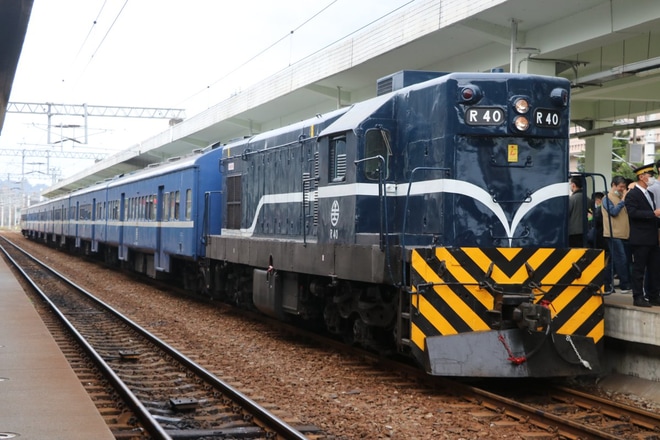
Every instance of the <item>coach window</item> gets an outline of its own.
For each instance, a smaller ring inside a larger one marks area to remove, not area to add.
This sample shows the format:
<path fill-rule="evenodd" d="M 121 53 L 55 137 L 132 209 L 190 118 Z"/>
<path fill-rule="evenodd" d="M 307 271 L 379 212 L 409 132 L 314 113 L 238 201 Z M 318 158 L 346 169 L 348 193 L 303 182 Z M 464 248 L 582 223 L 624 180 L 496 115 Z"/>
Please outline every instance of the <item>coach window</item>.
<path fill-rule="evenodd" d="M 174 202 L 174 208 L 173 212 L 175 220 L 179 220 L 180 216 L 180 191 L 176 191 L 175 193 Z"/>
<path fill-rule="evenodd" d="M 91 205 L 89 204 L 83 204 L 85 205 L 80 205 L 79 210 L 79 215 L 78 219 L 83 221 L 92 219 L 91 218 Z"/>
<path fill-rule="evenodd" d="M 384 169 L 383 178 L 387 179 L 389 175 L 389 160 L 392 155 L 390 140 L 390 135 L 388 131 L 381 129 L 374 129 L 366 131 L 365 142 L 365 158 L 370 158 L 380 156 L 384 158 Z M 364 173 L 366 178 L 370 180 L 379 180 L 379 168 L 383 166 L 383 162 L 379 159 L 373 159 L 364 162 Z"/>
<path fill-rule="evenodd" d="M 170 216 L 169 212 L 170 208 L 170 194 L 171 193 L 168 192 L 164 193 L 163 207 L 163 211 L 162 216 L 163 221 L 168 221 Z"/>
<path fill-rule="evenodd" d="M 330 140 L 329 153 L 330 168 L 329 171 L 329 178 L 330 182 L 340 182 L 345 180 L 346 168 L 346 136 L 339 136 Z"/>
<path fill-rule="evenodd" d="M 150 218 L 152 220 L 156 220 L 157 218 L 157 196 L 152 194 L 151 198 L 150 211 L 151 209 Z"/>
<path fill-rule="evenodd" d="M 192 193 L 191 189 L 187 189 L 186 192 L 186 202 L 185 217 L 186 221 L 191 219 L 192 201 Z"/>
<path fill-rule="evenodd" d="M 170 208 L 169 212 L 171 220 L 175 221 L 177 220 L 175 216 L 176 195 L 177 191 L 172 191 L 174 192 L 171 192 L 170 204 Z"/>

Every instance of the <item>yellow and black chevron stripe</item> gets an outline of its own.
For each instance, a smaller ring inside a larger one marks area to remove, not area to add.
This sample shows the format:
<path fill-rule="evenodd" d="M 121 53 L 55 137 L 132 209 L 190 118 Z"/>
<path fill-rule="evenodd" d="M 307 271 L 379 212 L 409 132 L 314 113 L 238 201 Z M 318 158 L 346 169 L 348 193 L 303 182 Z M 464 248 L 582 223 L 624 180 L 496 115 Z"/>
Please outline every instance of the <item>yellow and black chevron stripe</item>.
<path fill-rule="evenodd" d="M 414 348 L 423 351 L 426 337 L 493 330 L 489 318 L 493 312 L 501 312 L 501 298 L 507 294 L 534 294 L 534 302 L 544 301 L 549 304 L 552 317 L 552 331 L 561 334 L 581 335 L 591 337 L 597 344 L 602 341 L 604 334 L 604 306 L 601 294 L 603 273 L 605 261 L 603 252 L 595 249 L 515 248 L 467 248 L 442 248 L 413 250 L 411 258 L 411 319 L 410 338 Z"/>

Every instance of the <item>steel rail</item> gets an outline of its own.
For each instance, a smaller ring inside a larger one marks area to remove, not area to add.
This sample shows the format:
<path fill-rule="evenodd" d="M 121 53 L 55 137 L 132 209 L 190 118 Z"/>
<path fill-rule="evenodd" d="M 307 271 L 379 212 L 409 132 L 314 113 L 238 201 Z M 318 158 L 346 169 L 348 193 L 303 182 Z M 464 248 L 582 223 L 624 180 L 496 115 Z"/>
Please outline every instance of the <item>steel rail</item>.
<path fill-rule="evenodd" d="M 151 415 L 146 408 L 117 375 L 96 351 L 77 330 L 58 308 L 37 285 L 1 244 L 0 249 L 8 259 L 21 274 L 26 282 L 30 284 L 43 300 L 56 315 L 63 324 L 102 372 L 116 390 L 127 402 L 153 438 L 157 440 L 173 440 L 162 427 Z M 30 258 L 29 254 L 19 247 L 11 244 L 17 249 Z M 51 270 L 38 260 L 34 260 L 47 269 Z M 60 275 L 53 271 L 53 274 Z"/>
<path fill-rule="evenodd" d="M 271 430 L 286 440 L 307 440 L 307 437 L 236 389 L 191 360 L 183 354 L 143 328 L 108 304 L 95 297 L 86 290 L 36 258 L 6 238 L 2 237 L 7 242 L 41 266 L 84 295 L 93 302 L 119 318 L 133 330 L 199 376 L 209 384 L 236 401 L 241 403 L 246 409 L 255 415 L 261 426 Z M 56 307 L 32 281 L 23 270 L 19 268 L 20 272 L 48 303 L 78 338 L 81 338 L 81 343 L 90 354 L 102 367 L 110 372 L 113 382 L 117 381 L 122 392 L 130 393 L 129 402 L 136 404 L 136 414 L 142 415 L 143 410 L 148 416 L 148 421 L 144 423 L 149 428 L 154 422 L 157 427 L 157 431 L 164 436 L 156 439 L 173 439 L 158 423 L 106 363 L 71 325 Z M 0 245 L 2 250 L 18 269 L 18 264 L 9 256 L 4 248 Z"/>
<path fill-rule="evenodd" d="M 660 431 L 660 415 L 655 413 L 599 397 L 561 386 L 554 387 L 561 392 L 566 394 L 570 397 L 564 399 L 584 408 L 593 410 L 618 420 L 623 420 L 649 430 Z M 557 399 L 563 398 L 554 392 L 551 396 Z M 602 406 L 593 406 L 594 403 Z"/>

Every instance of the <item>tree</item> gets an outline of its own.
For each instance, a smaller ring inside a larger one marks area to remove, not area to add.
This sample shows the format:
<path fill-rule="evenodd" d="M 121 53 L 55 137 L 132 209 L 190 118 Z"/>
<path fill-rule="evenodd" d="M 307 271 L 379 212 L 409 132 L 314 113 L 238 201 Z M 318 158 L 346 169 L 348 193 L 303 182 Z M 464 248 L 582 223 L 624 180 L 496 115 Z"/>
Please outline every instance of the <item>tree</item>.
<path fill-rule="evenodd" d="M 612 165 L 612 176 L 622 176 L 629 179 L 636 180 L 635 174 L 631 165 L 636 167 L 643 164 L 637 163 L 629 164 L 626 160 L 628 156 L 629 140 L 630 135 L 629 131 L 617 132 L 613 138 L 612 147 L 613 156 Z M 618 157 L 623 158 L 625 161 L 621 161 Z"/>

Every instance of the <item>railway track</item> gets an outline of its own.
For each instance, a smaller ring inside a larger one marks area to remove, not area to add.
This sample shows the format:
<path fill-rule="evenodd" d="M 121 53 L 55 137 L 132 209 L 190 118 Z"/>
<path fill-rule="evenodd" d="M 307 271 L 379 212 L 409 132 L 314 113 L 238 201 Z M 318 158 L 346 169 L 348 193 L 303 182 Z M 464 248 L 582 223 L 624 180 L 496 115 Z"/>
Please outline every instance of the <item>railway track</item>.
<path fill-rule="evenodd" d="M 474 394 L 474 402 L 499 414 L 506 415 L 533 425 L 539 428 L 556 434 L 558 438 L 567 439 L 649 440 L 660 440 L 660 415 L 611 400 L 563 386 L 551 385 L 540 387 L 534 385 L 512 395 L 510 391 L 490 391 L 480 388 L 468 387 Z"/>
<path fill-rule="evenodd" d="M 493 435 L 501 428 L 505 432 L 515 429 L 522 438 L 549 439 L 622 439 L 646 440 L 660 439 L 660 420 L 655 414 L 585 393 L 539 381 L 512 382 L 508 381 L 509 386 L 498 386 L 503 382 L 481 382 L 479 387 L 465 385 L 459 382 L 428 376 L 418 368 L 408 366 L 359 350 L 355 350 L 335 341 L 277 322 L 272 322 L 279 332 L 290 333 L 296 341 L 304 340 L 320 347 L 330 348 L 338 352 L 355 354 L 353 369 L 372 376 L 382 376 L 381 382 L 396 382 L 400 389 L 417 392 L 425 396 L 433 395 L 439 412 L 458 413 L 465 414 L 466 420 L 472 420 L 476 430 L 480 426 L 490 426 Z M 460 435 L 461 431 L 458 427 L 454 433 L 449 426 L 448 435 Z M 314 437 L 321 437 L 310 431 L 304 431 Z M 363 417 L 370 418 L 369 414 L 365 412 Z"/>
<path fill-rule="evenodd" d="M 436 394 L 454 396 L 465 403 L 450 404 L 451 409 L 464 410 L 476 420 L 509 427 L 513 422 L 520 427 L 521 438 L 586 440 L 591 439 L 624 440 L 660 440 L 660 415 L 655 413 L 582 391 L 542 380 L 536 382 L 484 380 L 480 386 L 472 386 L 460 381 L 427 375 L 419 367 L 384 357 L 324 336 L 273 320 L 272 324 L 285 333 L 290 334 L 297 340 L 305 340 L 318 346 L 329 347 L 338 352 L 347 353 L 362 360 L 362 364 L 370 364 L 374 370 L 382 370 L 384 379 L 392 372 L 402 373 L 402 377 L 397 379 L 406 389 L 418 389 L 425 395 L 429 389 L 434 389 Z M 420 389 L 420 384 L 427 386 L 427 390 Z M 502 383 L 510 384 L 502 388 Z"/>
<path fill-rule="evenodd" d="M 321 430 L 313 426 L 292 426 L 274 415 L 182 354 L 119 313 L 4 238 L 2 250 L 27 281 L 41 295 L 94 362 L 104 377 L 131 410 L 139 424 L 149 437 L 155 439 L 206 439 L 235 438 L 258 439 L 306 439 L 305 434 L 321 438 Z M 136 433 L 124 432 L 117 437 L 132 438 Z"/>
<path fill-rule="evenodd" d="M 365 362 L 373 362 L 379 369 L 400 371 L 413 382 L 425 385 L 436 393 L 457 398 L 455 403 L 448 403 L 448 412 L 459 411 L 465 413 L 481 424 L 505 427 L 518 426 L 521 438 L 532 438 L 542 440 L 588 440 L 593 439 L 622 440 L 660 440 L 660 415 L 656 413 L 582 391 L 540 380 L 536 383 L 507 381 L 504 387 L 500 381 L 482 381 L 476 386 L 450 379 L 429 376 L 418 369 L 398 362 L 374 357 Z"/>

